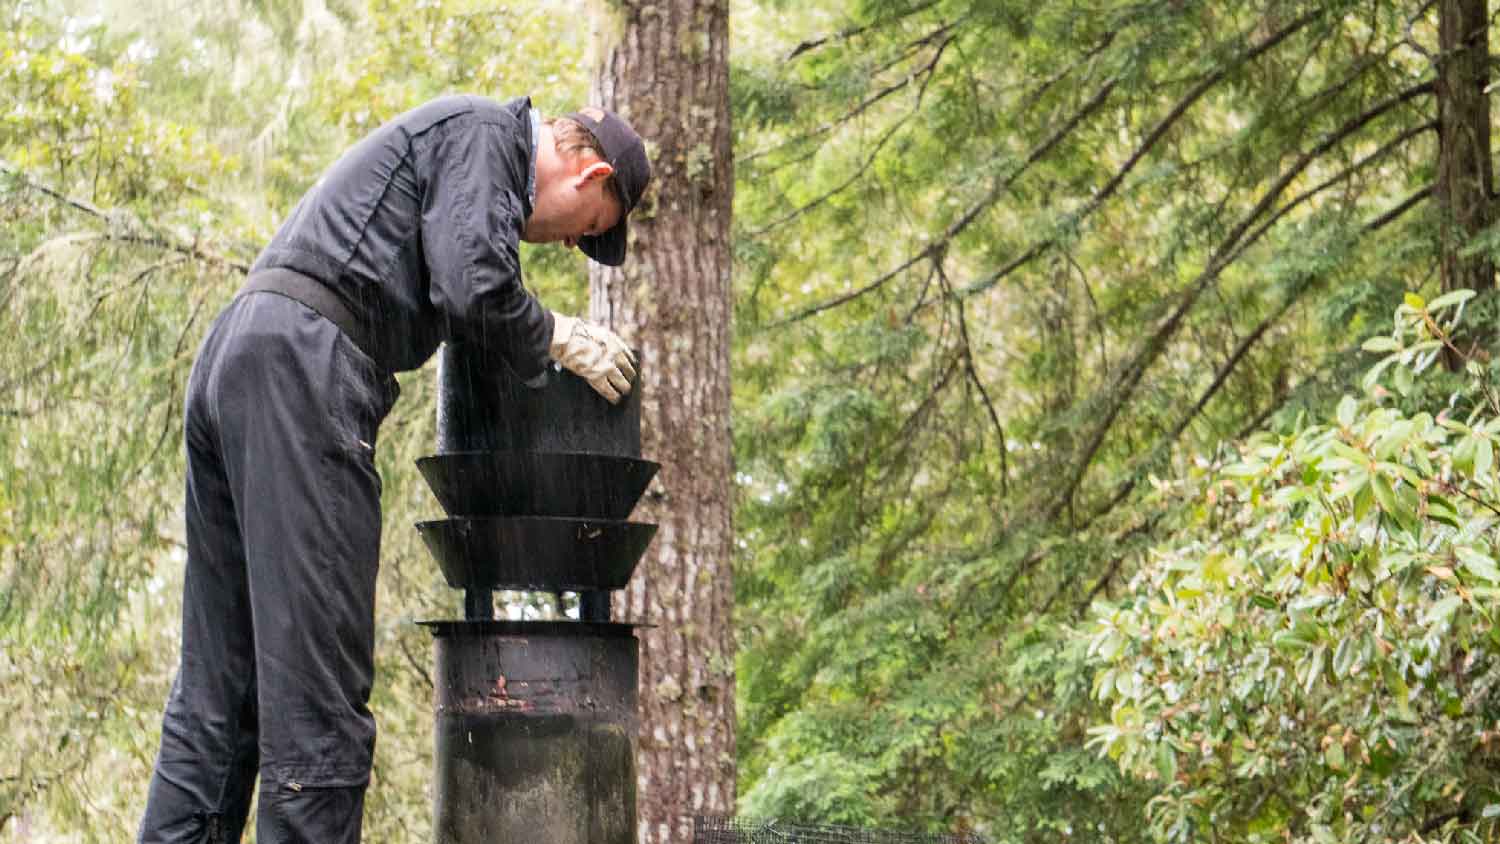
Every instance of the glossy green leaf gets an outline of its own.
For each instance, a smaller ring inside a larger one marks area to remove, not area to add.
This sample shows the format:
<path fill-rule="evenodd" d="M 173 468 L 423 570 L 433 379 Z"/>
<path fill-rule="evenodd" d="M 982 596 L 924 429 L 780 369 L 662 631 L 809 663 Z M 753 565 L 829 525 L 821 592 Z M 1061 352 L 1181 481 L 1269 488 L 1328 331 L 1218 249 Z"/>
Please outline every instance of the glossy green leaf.
<path fill-rule="evenodd" d="M 1493 558 L 1469 546 L 1458 546 L 1455 550 L 1464 571 L 1474 576 L 1492 583 L 1500 582 L 1500 569 Z"/>

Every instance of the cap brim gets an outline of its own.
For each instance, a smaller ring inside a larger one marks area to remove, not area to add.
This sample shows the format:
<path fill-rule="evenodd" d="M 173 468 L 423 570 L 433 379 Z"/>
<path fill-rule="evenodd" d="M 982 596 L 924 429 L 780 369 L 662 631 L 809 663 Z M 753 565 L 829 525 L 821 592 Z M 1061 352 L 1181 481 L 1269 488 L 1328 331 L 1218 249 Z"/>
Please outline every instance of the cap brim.
<path fill-rule="evenodd" d="M 608 266 L 620 266 L 624 261 L 626 253 L 627 227 L 626 221 L 623 217 L 618 224 L 603 235 L 582 237 L 579 241 L 579 248 L 589 257 L 598 263 Z"/>

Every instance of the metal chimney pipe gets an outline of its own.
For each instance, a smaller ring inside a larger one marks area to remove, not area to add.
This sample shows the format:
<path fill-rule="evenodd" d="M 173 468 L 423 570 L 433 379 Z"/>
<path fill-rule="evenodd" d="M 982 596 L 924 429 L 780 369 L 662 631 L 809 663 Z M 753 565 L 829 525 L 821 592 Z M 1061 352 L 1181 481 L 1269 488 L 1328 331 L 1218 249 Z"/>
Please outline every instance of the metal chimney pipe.
<path fill-rule="evenodd" d="M 424 622 L 436 639 L 434 834 L 437 844 L 631 844 L 637 841 L 636 790 L 638 644 L 632 624 L 610 623 L 608 589 L 579 592 L 581 621 L 496 621 L 490 585 L 465 582 L 465 620 Z M 512 374 L 484 367 L 478 353 L 451 343 L 441 350 L 438 368 L 438 450 L 444 454 L 472 452 L 596 455 L 606 459 L 640 456 L 639 394 L 613 407 L 570 373 L 552 372 L 547 385 L 536 390 L 517 382 Z"/>
<path fill-rule="evenodd" d="M 430 625 L 436 638 L 436 727 L 435 840 L 441 844 L 636 844 L 637 646 L 631 625 L 575 622 L 490 622 L 437 622 Z"/>

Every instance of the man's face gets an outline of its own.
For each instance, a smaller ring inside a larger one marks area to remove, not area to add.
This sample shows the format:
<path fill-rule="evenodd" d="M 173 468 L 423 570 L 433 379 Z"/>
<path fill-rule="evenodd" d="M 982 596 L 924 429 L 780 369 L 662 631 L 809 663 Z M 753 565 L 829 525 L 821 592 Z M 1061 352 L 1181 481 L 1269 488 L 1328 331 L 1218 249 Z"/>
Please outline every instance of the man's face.
<path fill-rule="evenodd" d="M 559 242 L 570 248 L 575 247 L 582 236 L 603 234 L 615 226 L 622 213 L 622 206 L 617 196 L 607 186 L 608 177 L 613 173 L 611 166 L 590 156 L 580 156 L 569 161 L 565 172 L 557 178 L 538 183 L 532 214 L 527 220 L 522 235 L 523 240 L 534 243 Z"/>

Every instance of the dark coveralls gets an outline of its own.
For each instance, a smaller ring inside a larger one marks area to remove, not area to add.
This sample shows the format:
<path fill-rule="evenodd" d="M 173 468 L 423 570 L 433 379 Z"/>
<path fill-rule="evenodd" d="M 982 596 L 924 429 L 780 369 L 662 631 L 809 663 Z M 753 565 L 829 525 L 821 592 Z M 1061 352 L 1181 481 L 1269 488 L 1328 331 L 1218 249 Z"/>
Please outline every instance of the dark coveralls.
<path fill-rule="evenodd" d="M 141 842 L 239 841 L 259 772 L 259 842 L 358 842 L 376 729 L 368 705 L 373 678 L 374 601 L 381 531 L 380 482 L 373 459 L 378 428 L 399 394 L 393 372 L 419 367 L 443 340 L 461 340 L 528 380 L 545 371 L 554 318 L 522 287 L 517 241 L 530 211 L 535 139 L 530 103 L 459 96 L 432 101 L 384 125 L 344 154 L 303 198 L 258 259 L 244 291 L 218 316 L 202 345 L 186 390 L 186 559 L 181 663 L 165 710 L 162 737 L 139 838 Z M 254 289 L 267 274 L 314 284 L 323 298 Z"/>

